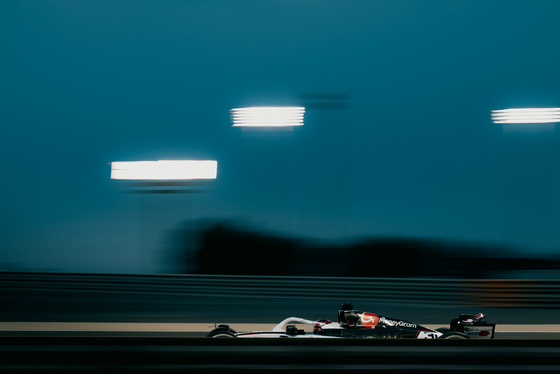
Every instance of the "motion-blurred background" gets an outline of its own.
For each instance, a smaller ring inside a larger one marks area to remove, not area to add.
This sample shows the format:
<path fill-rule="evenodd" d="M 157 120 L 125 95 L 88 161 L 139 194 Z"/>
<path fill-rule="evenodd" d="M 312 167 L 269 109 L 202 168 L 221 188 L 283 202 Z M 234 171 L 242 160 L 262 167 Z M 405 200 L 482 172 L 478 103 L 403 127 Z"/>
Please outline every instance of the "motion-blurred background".
<path fill-rule="evenodd" d="M 558 279 L 560 264 L 559 208 L 560 134 L 555 124 L 493 124 L 491 110 L 560 106 L 558 1 L 399 0 L 395 1 L 171 1 L 7 0 L 0 3 L 0 108 L 2 181 L 0 188 L 0 270 L 4 272 L 45 272 L 134 274 L 220 274 L 367 277 L 413 277 Z M 155 184 L 128 184 L 110 178 L 111 161 L 176 160 L 217 160 L 218 177 L 206 184 L 175 187 Z M 232 126 L 230 109 L 255 106 L 305 106 L 304 125 L 285 129 L 246 129 Z"/>

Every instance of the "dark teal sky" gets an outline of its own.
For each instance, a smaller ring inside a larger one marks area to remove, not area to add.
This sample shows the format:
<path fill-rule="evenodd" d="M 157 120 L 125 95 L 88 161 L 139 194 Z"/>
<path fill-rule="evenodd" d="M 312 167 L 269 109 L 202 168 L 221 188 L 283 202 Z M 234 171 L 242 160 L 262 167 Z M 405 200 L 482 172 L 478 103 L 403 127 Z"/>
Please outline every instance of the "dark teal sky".
<path fill-rule="evenodd" d="M 3 172 L 0 187 L 0 263 L 28 269 L 53 268 L 69 271 L 137 271 L 138 247 L 142 247 L 149 266 L 140 271 L 163 271 L 169 232 L 183 227 L 184 220 L 225 218 L 244 221 L 266 230 L 318 239 L 339 240 L 371 236 L 419 237 L 510 245 L 528 252 L 560 253 L 559 166 L 559 134 L 553 125 L 538 131 L 492 124 L 489 111 L 513 107 L 560 107 L 559 1 L 464 1 L 442 0 L 340 1 L 194 1 L 8 0 L 0 2 L 0 158 Z M 110 179 L 110 162 L 161 159 L 217 159 L 219 179 L 200 193 L 173 195 L 141 195 L 127 193 Z M 290 131 L 251 132 L 231 127 L 229 108 L 260 105 L 301 105 L 301 94 L 347 94 L 347 107 L 334 110 L 307 107 L 304 126 Z"/>

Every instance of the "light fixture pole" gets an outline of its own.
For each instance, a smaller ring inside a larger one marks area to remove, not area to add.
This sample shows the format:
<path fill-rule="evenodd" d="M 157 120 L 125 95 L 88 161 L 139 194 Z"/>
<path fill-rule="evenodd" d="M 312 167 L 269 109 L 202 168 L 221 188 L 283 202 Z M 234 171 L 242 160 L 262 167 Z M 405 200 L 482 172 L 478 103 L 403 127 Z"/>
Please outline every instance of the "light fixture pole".
<path fill-rule="evenodd" d="M 251 106 L 253 107 L 235 108 L 230 110 L 231 118 L 233 127 L 241 127 L 244 129 L 265 129 L 276 130 L 296 127 L 304 125 L 304 119 L 305 107 L 301 106 Z M 296 232 L 298 224 L 297 214 L 299 210 L 297 203 L 299 196 L 299 190 L 296 186 L 296 167 L 297 161 L 295 152 L 292 153 L 292 231 Z"/>
<path fill-rule="evenodd" d="M 514 237 L 521 246 L 531 246 L 545 250 L 558 244 L 555 233 L 558 222 L 557 214 L 558 206 L 557 196 L 556 155 L 555 124 L 560 122 L 560 108 L 512 108 L 491 111 L 492 122 L 502 126 L 503 147 L 502 176 L 502 234 L 506 243 L 511 242 Z"/>
<path fill-rule="evenodd" d="M 159 161 L 117 161 L 111 163 L 111 179 L 118 180 L 127 191 L 144 195 L 163 194 L 167 195 L 171 194 L 197 192 L 200 187 L 217 178 L 217 161 L 211 160 L 161 160 Z M 147 197 L 143 198 L 138 197 L 139 208 L 138 215 L 138 272 L 142 273 L 148 270 L 144 264 L 142 247 L 148 246 L 146 238 L 149 226 L 144 222 L 145 218 L 144 209 L 140 208 L 140 200 L 147 201 Z"/>

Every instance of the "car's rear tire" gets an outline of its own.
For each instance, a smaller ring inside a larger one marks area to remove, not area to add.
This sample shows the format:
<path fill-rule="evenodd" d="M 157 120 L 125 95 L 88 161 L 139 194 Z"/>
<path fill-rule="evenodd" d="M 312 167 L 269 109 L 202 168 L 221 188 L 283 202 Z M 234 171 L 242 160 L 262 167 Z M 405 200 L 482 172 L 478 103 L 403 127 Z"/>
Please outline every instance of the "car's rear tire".
<path fill-rule="evenodd" d="M 229 329 L 229 325 L 224 325 L 222 324 L 207 334 L 206 337 L 217 338 L 236 338 L 236 331 L 230 328 Z"/>
<path fill-rule="evenodd" d="M 439 337 L 439 339 L 469 339 L 469 337 L 462 333 L 454 331 L 450 331 L 446 333 Z"/>
<path fill-rule="evenodd" d="M 214 338 L 236 338 L 236 335 L 233 333 L 229 331 L 211 331 L 207 336 L 207 337 Z"/>

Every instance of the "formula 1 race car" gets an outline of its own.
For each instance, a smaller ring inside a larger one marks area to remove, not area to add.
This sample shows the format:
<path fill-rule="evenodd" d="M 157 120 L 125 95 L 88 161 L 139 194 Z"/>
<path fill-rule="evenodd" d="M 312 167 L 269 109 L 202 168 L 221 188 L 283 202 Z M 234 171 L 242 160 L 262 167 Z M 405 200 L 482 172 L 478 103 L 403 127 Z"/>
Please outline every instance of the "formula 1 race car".
<path fill-rule="evenodd" d="M 344 303 L 338 313 L 338 323 L 325 319 L 313 321 L 297 317 L 291 317 L 287 318 L 274 327 L 271 331 L 261 331 L 237 332 L 224 324 L 219 325 L 207 335 L 207 337 L 218 338 L 347 338 L 380 338 L 441 339 L 457 339 L 480 338 L 490 339 L 494 338 L 495 324 L 489 324 L 482 320 L 486 315 L 480 313 L 475 315 L 469 314 L 462 314 L 451 320 L 449 328 L 439 328 L 434 330 L 421 325 L 403 320 L 360 311 L 353 309 L 353 305 Z M 313 332 L 308 332 L 297 328 L 295 324 L 304 324 L 313 325 Z"/>

